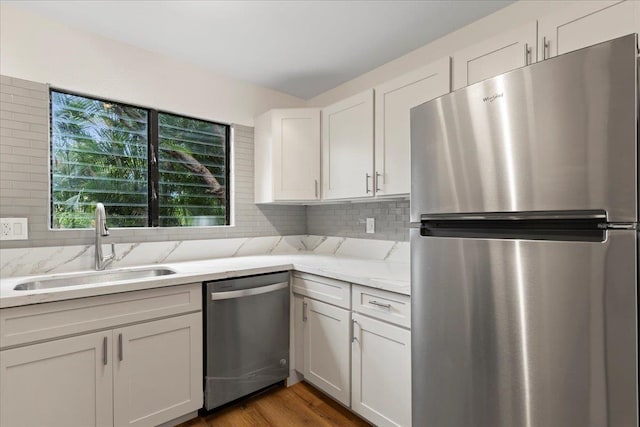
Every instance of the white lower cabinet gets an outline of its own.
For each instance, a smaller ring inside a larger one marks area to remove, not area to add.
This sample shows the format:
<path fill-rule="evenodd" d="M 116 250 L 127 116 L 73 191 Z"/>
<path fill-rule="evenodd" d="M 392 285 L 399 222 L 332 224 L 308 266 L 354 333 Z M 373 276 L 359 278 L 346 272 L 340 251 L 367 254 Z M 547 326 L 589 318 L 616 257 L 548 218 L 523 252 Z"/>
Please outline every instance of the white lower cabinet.
<path fill-rule="evenodd" d="M 306 306 L 304 329 L 304 375 L 305 379 L 346 406 L 350 406 L 350 311 L 319 301 L 303 298 Z"/>
<path fill-rule="evenodd" d="M 3 427 L 24 426 L 96 427 L 113 426 L 112 391 L 112 359 L 110 355 L 112 345 L 111 330 L 68 338 L 2 351 L 0 355 L 0 423 Z"/>
<path fill-rule="evenodd" d="M 358 314 L 353 312 L 354 336 L 352 347 L 352 401 L 351 406 L 354 411 L 378 426 L 411 426 L 411 338 L 409 330 Z"/>
<path fill-rule="evenodd" d="M 295 370 L 303 374 L 305 380 L 377 426 L 411 426 L 411 359 L 410 300 L 409 296 L 311 275 L 295 273 L 293 277 L 293 302 L 293 342 Z"/>
<path fill-rule="evenodd" d="M 10 308 L 0 310 L 0 350 L 0 423 L 1 427 L 34 426 L 88 427 L 155 426 L 196 411 L 202 407 L 202 337 L 201 284 L 187 285 Z M 34 343 L 28 339 L 43 339 L 48 330 L 47 342 Z"/>
<path fill-rule="evenodd" d="M 306 305 L 304 302 L 304 297 L 294 294 L 293 297 L 293 339 L 294 343 L 293 347 L 294 355 L 294 368 L 299 374 L 304 374 L 304 327 L 306 319 Z"/>
<path fill-rule="evenodd" d="M 0 388 L 1 425 L 5 427 L 22 426 L 62 426 L 66 427 L 113 426 L 154 426 L 199 409 L 202 405 L 202 333 L 202 321 L 200 313 L 186 315 L 144 323 L 124 328 L 89 334 L 6 350 L 0 354 L 1 377 Z"/>
<path fill-rule="evenodd" d="M 154 426 L 181 416 L 202 407 L 202 360 L 200 356 L 202 352 L 202 318 L 198 313 L 145 323 L 114 330 L 113 335 L 115 344 L 113 350 L 114 425 L 119 426 Z"/>

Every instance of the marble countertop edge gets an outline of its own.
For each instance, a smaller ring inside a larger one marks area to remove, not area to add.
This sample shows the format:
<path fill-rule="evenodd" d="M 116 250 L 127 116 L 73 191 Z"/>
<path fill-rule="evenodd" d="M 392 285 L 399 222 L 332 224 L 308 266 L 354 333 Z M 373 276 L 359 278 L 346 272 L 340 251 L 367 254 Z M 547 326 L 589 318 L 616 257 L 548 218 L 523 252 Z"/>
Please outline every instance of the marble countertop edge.
<path fill-rule="evenodd" d="M 410 295 L 409 263 L 383 261 L 327 255 L 307 254 L 288 254 L 286 255 L 262 255 L 214 259 L 201 261 L 190 261 L 136 266 L 135 268 L 156 267 L 169 267 L 177 272 L 171 275 L 88 285 L 69 286 L 43 290 L 17 291 L 13 289 L 17 284 L 43 277 L 61 277 L 83 273 L 79 272 L 7 278 L 0 280 L 0 309 L 49 302 L 89 297 L 208 281 L 288 270 L 303 272 L 406 295 Z"/>

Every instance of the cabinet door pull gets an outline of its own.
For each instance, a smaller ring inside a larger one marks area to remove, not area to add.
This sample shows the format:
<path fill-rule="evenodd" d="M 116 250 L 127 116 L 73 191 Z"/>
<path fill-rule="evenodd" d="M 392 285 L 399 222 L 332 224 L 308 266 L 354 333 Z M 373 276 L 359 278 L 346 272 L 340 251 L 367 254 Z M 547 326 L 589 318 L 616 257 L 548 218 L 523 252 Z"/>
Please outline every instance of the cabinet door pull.
<path fill-rule="evenodd" d="M 118 355 L 119 361 L 123 361 L 123 337 L 121 332 L 118 337 Z"/>
<path fill-rule="evenodd" d="M 546 37 L 547 36 L 543 37 L 543 60 L 546 60 L 548 57 L 548 55 L 550 47 L 550 41 L 548 41 Z"/>
<path fill-rule="evenodd" d="M 388 310 L 391 310 L 391 304 L 387 304 L 378 302 L 374 300 L 372 300 L 368 302 L 369 304 L 374 305 L 378 307 L 384 308 Z"/>
<path fill-rule="evenodd" d="M 352 343 L 354 343 L 358 340 L 355 333 L 355 325 L 359 323 L 354 319 L 352 319 L 352 331 L 351 329 L 352 337 Z"/>
<path fill-rule="evenodd" d="M 524 49 L 525 61 L 525 65 L 530 65 L 530 59 L 531 49 L 528 44 L 529 43 L 525 43 Z"/>
<path fill-rule="evenodd" d="M 303 303 L 302 318 L 303 322 L 306 322 L 307 320 L 307 303 L 305 300 Z"/>
<path fill-rule="evenodd" d="M 378 192 L 382 190 L 379 187 L 379 179 L 382 175 L 382 174 L 376 171 L 375 176 L 375 191 Z"/>
<path fill-rule="evenodd" d="M 316 180 L 318 179 L 314 180 L 315 186 L 315 197 L 318 198 L 318 180 Z"/>
<path fill-rule="evenodd" d="M 365 179 L 366 185 L 366 193 L 370 193 L 371 191 L 369 187 L 369 180 L 372 176 L 369 174 L 367 173 L 365 174 L 366 180 Z"/>
<path fill-rule="evenodd" d="M 103 339 L 103 347 L 102 351 L 103 351 L 102 357 L 103 355 L 103 365 L 105 365 L 106 366 L 108 362 L 107 343 L 107 338 L 106 335 Z"/>

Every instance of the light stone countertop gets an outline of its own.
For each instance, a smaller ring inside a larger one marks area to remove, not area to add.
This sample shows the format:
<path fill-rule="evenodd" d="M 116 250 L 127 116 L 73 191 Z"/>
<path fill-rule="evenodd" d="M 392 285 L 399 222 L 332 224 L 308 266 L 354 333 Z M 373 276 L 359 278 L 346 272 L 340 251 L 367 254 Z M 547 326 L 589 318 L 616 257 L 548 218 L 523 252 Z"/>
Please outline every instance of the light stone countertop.
<path fill-rule="evenodd" d="M 410 295 L 410 263 L 345 257 L 343 256 L 298 253 L 294 254 L 246 256 L 197 261 L 178 262 L 136 266 L 136 268 L 151 267 L 168 267 L 178 272 L 171 275 L 88 285 L 71 286 L 49 289 L 26 291 L 14 291 L 14 285 L 39 278 L 61 278 L 67 276 L 76 276 L 79 272 L 5 278 L 0 280 L 0 308 L 6 308 L 32 304 L 64 300 L 170 286 L 287 270 L 293 270 L 323 276 L 406 295 Z"/>

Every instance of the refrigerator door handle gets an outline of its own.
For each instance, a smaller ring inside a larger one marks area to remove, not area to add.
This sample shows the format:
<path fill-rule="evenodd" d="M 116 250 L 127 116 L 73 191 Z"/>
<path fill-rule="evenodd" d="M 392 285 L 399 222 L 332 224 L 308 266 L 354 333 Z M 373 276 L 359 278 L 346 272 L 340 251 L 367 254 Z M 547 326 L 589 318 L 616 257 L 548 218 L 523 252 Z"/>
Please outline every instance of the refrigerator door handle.
<path fill-rule="evenodd" d="M 604 223 L 604 228 L 611 230 L 638 230 L 639 228 L 639 224 L 637 223 L 606 223 L 605 225 Z"/>
<path fill-rule="evenodd" d="M 606 223 L 607 213 L 603 210 L 585 210 L 583 211 L 543 211 L 521 212 L 493 212 L 449 214 L 425 214 L 421 215 L 421 221 L 452 220 L 458 220 L 462 221 L 475 220 L 495 220 L 499 221 L 522 220 L 571 220 L 582 219 L 601 220 Z"/>

